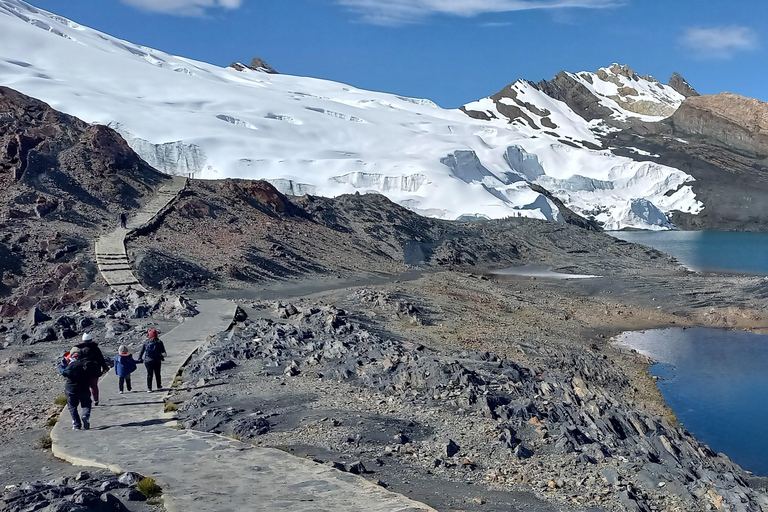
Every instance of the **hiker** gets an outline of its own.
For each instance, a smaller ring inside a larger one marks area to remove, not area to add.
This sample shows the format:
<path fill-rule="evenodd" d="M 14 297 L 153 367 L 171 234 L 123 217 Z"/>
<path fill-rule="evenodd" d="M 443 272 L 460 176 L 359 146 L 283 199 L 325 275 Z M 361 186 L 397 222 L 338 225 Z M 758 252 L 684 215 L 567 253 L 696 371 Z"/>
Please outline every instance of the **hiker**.
<path fill-rule="evenodd" d="M 73 429 L 78 430 L 82 429 L 86 430 L 90 429 L 91 399 L 89 385 L 92 374 L 100 369 L 95 362 L 87 360 L 81 358 L 81 351 L 77 346 L 72 348 L 63 360 L 59 370 L 66 379 L 65 392 L 68 407 L 73 423 Z M 82 417 L 78 412 L 78 406 L 82 407 Z"/>
<path fill-rule="evenodd" d="M 125 213 L 123 212 L 121 212 L 119 216 L 120 224 L 121 228 L 127 228 L 127 217 Z"/>
<path fill-rule="evenodd" d="M 94 370 L 89 384 L 95 407 L 99 405 L 99 390 L 98 383 L 102 374 L 108 372 L 110 368 L 105 359 L 100 349 L 90 333 L 84 333 L 80 344 L 76 345 L 79 350 L 81 359 L 95 362 L 94 368 L 98 368 L 98 371 Z"/>
<path fill-rule="evenodd" d="M 114 360 L 114 364 L 115 372 L 119 379 L 119 393 L 124 394 L 124 386 L 126 387 L 128 392 L 132 392 L 131 375 L 137 368 L 137 361 L 133 359 L 133 357 L 125 345 L 121 345 Z"/>
<path fill-rule="evenodd" d="M 154 374 L 158 390 L 162 389 L 161 380 L 161 367 L 166 351 L 163 342 L 159 339 L 157 329 L 149 329 L 148 338 L 143 345 L 139 355 L 139 362 L 143 362 L 147 370 L 147 392 L 152 392 L 152 380 Z"/>

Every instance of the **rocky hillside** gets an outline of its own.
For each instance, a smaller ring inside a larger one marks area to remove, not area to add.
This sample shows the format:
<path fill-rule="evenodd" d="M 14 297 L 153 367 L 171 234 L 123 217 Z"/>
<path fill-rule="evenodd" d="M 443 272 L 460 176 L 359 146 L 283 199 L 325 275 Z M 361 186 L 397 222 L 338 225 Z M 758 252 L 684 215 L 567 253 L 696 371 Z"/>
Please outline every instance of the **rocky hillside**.
<path fill-rule="evenodd" d="M 691 184 L 693 192 L 706 206 L 696 217 L 678 211 L 671 216 L 676 226 L 681 229 L 764 231 L 768 228 L 768 161 L 768 138 L 766 130 L 768 123 L 768 105 L 757 100 L 727 93 L 710 96 L 691 96 L 672 117 L 661 122 L 640 124 L 625 131 L 608 135 L 605 140 L 614 152 L 631 157 L 641 153 L 651 160 L 680 169 L 696 179 Z"/>
<path fill-rule="evenodd" d="M 548 265 L 571 273 L 608 274 L 660 265 L 673 268 L 670 262 L 658 253 L 624 243 L 604 234 L 568 224 L 559 224 L 522 218 L 513 218 L 500 221 L 468 222 L 443 221 L 418 215 L 377 194 L 347 195 L 333 199 L 311 196 L 287 198 L 266 182 L 242 180 L 203 181 L 190 181 L 186 194 L 172 206 L 157 230 L 131 240 L 127 248 L 137 263 L 141 280 L 148 286 L 160 288 L 241 287 L 304 275 L 334 275 L 342 277 L 407 271 L 415 266 L 430 269 L 484 270 L 524 264 Z"/>
<path fill-rule="evenodd" d="M 166 177 L 150 167 L 131 150 L 120 136 L 107 127 L 89 124 L 52 109 L 49 105 L 8 88 L 0 87 L 0 272 L 2 276 L 0 316 L 15 316 L 36 304 L 45 309 L 51 309 L 80 299 L 95 278 L 92 244 L 95 236 L 105 228 L 113 229 L 120 211 L 130 212 L 138 207 Z"/>
<path fill-rule="evenodd" d="M 700 96 L 689 98 L 671 118 L 674 133 L 681 136 L 691 135 L 700 136 L 711 142 L 720 144 L 737 151 L 741 151 L 751 156 L 762 157 L 768 156 L 768 104 L 755 99 L 725 92 L 717 95 Z"/>

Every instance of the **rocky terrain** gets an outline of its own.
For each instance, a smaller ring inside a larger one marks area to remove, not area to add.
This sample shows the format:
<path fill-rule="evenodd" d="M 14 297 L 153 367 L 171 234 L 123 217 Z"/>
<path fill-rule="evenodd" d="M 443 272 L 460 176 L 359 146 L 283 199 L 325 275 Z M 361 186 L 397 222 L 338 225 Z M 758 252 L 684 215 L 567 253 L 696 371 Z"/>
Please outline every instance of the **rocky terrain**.
<path fill-rule="evenodd" d="M 647 123 L 625 131 L 608 135 L 604 141 L 618 153 L 632 156 L 635 148 L 649 153 L 651 160 L 678 168 L 697 179 L 691 185 L 696 195 L 707 207 L 696 216 L 675 211 L 670 218 L 679 229 L 712 230 L 763 231 L 768 227 L 764 214 L 768 205 L 768 148 L 766 144 L 765 119 L 768 108 L 765 103 L 727 93 L 714 96 L 696 96 L 688 98 L 672 117 L 659 123 Z"/>
<path fill-rule="evenodd" d="M 711 142 L 715 142 L 730 149 L 758 157 L 768 157 L 768 104 L 757 100 L 730 93 L 723 93 L 713 96 L 701 96 L 690 98 L 670 118 L 675 134 L 683 135 L 704 136 Z"/>
<path fill-rule="evenodd" d="M 104 126 L 93 126 L 52 109 L 47 104 L 0 86 L 0 230 L 0 298 L 0 317 L 13 317 L 35 306 L 45 310 L 57 309 L 86 299 L 88 288 L 98 279 L 92 249 L 93 238 L 105 229 L 113 229 L 120 211 L 129 213 L 139 207 L 166 178 L 143 162 L 115 132 Z"/>
<path fill-rule="evenodd" d="M 265 280 L 327 275 L 339 276 L 388 274 L 408 271 L 414 267 L 482 271 L 532 263 L 552 266 L 576 273 L 610 273 L 647 267 L 648 262 L 671 265 L 669 258 L 655 251 L 626 244 L 596 231 L 594 225 L 572 213 L 569 220 L 587 227 L 516 218 L 482 223 L 460 223 L 422 217 L 377 194 L 343 196 L 333 199 L 310 196 L 288 197 L 279 193 L 268 183 L 242 180 L 192 181 L 184 195 L 167 213 L 161 226 L 145 236 L 131 240 L 127 246 L 143 281 L 158 289 L 240 288 L 259 284 Z M 606 261 L 573 257 L 591 251 L 605 255 Z"/>
<path fill-rule="evenodd" d="M 690 436 L 663 406 L 654 385 L 638 358 L 616 351 L 599 331 L 622 326 L 638 328 L 659 323 L 686 325 L 705 322 L 692 311 L 661 312 L 652 305 L 657 300 L 685 309 L 696 291 L 711 305 L 727 299 L 728 291 L 719 288 L 718 280 L 675 279 L 676 291 L 655 283 L 660 292 L 646 305 L 608 297 L 627 284 L 613 283 L 596 293 L 594 286 L 563 282 L 558 286 L 519 278 L 491 280 L 449 272 L 383 286 L 339 290 L 295 301 L 241 301 L 245 313 L 235 329 L 212 340 L 188 362 L 171 400 L 180 405 L 182 426 L 221 433 L 264 446 L 273 446 L 361 475 L 443 510 L 548 510 L 546 502 L 558 503 L 557 510 L 711 510 L 759 510 L 767 504 L 764 483 Z M 713 315 L 710 323 L 732 323 L 736 317 Z M 753 286 L 756 280 L 732 280 L 731 286 Z M 639 296 L 637 287 L 625 295 Z"/>
<path fill-rule="evenodd" d="M 121 343 L 135 349 L 151 326 L 163 332 L 196 311 L 194 301 L 175 294 L 237 297 L 243 310 L 232 330 L 214 337 L 186 363 L 173 395 L 183 427 L 222 433 L 248 442 L 280 448 L 361 475 L 443 510 L 608 511 L 758 511 L 766 507 L 766 484 L 690 436 L 665 406 L 642 358 L 616 350 L 608 341 L 616 332 L 674 325 L 757 329 L 768 325 L 766 284 L 762 278 L 692 274 L 661 252 L 613 239 L 574 214 L 569 225 L 520 218 L 468 223 L 424 218 L 376 194 L 342 196 L 335 199 L 285 196 L 266 182 L 238 180 L 193 181 L 152 228 L 131 239 L 128 247 L 139 279 L 154 292 L 107 293 L 98 283 L 90 248 L 98 235 L 114 227 L 117 212 L 131 212 L 149 198 L 164 178 L 134 155 L 115 132 L 72 119 L 14 91 L 2 90 L 4 105 L 13 115 L 0 123 L 3 175 L 3 312 L 0 357 L 0 477 L 7 488 L 0 499 L 4 510 L 75 510 L 97 505 L 134 507 L 128 486 L 110 496 L 103 493 L 121 487 L 106 473 L 87 479 L 45 451 L 46 433 L 61 408 L 54 404 L 63 387 L 55 372 L 58 359 L 84 329 L 95 334 L 109 360 Z M 590 274 L 593 279 L 561 280 L 490 275 L 488 271 L 530 264 L 568 274 Z M 658 158 L 701 158 L 716 174 L 724 163 L 704 141 L 677 144 Z M 609 139 L 619 147 L 648 147 L 675 134 L 659 129 L 642 134 L 622 132 Z M 75 248 L 50 255 L 53 232 Z M 749 158 L 734 152 L 723 157 L 739 163 L 746 178 Z"/>
<path fill-rule="evenodd" d="M 158 510 L 157 506 L 147 504 L 147 497 L 134 487 L 143 477 L 135 473 L 127 473 L 117 476 L 101 471 L 96 472 L 80 471 L 70 477 L 62 477 L 46 481 L 29 482 L 19 485 L 12 485 L 0 492 L 0 509 L 9 512 L 41 511 L 46 512 L 105 512 L 109 511 L 126 512 L 149 512 Z"/>

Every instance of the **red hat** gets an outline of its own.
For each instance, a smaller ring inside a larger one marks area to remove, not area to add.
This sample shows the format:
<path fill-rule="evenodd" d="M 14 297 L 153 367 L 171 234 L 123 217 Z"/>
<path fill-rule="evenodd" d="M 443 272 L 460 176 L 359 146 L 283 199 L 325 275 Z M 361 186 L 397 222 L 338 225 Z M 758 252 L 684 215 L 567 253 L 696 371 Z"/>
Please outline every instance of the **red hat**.
<path fill-rule="evenodd" d="M 158 337 L 158 333 L 156 329 L 152 328 L 154 329 L 150 329 L 148 334 L 149 338 L 156 338 Z"/>

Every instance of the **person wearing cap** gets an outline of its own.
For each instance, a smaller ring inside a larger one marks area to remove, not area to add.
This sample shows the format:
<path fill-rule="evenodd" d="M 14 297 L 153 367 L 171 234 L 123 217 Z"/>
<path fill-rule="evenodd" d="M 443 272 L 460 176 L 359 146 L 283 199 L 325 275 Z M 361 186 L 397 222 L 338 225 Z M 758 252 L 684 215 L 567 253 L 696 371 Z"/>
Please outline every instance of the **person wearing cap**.
<path fill-rule="evenodd" d="M 93 371 L 89 384 L 94 403 L 94 405 L 99 405 L 99 391 L 98 382 L 102 374 L 108 372 L 110 368 L 105 359 L 102 352 L 90 333 L 84 333 L 82 337 L 82 342 L 75 346 L 80 350 L 80 358 L 83 360 L 92 361 L 96 365 L 92 365 Z"/>
<path fill-rule="evenodd" d="M 81 359 L 81 350 L 76 346 L 71 349 L 68 355 L 69 361 L 65 365 L 65 359 L 60 367 L 60 373 L 66 378 L 65 393 L 67 400 L 67 404 L 73 423 L 73 430 L 90 429 L 91 399 L 89 384 L 92 370 L 88 367 L 95 363 Z M 82 416 L 78 411 L 78 406 L 82 408 Z"/>
<path fill-rule="evenodd" d="M 119 379 L 119 393 L 124 394 L 124 385 L 129 393 L 132 391 L 131 380 L 131 375 L 137 368 L 137 361 L 133 359 L 133 357 L 128 349 L 125 345 L 121 345 L 114 360 L 114 364 L 115 372 Z"/>
<path fill-rule="evenodd" d="M 139 355 L 139 362 L 143 362 L 147 370 L 147 391 L 152 393 L 152 387 L 153 375 L 155 378 L 158 390 L 162 389 L 161 380 L 161 366 L 165 356 L 166 352 L 163 342 L 159 338 L 158 333 L 156 329 L 151 329 L 148 334 L 148 338 L 143 345 Z"/>

